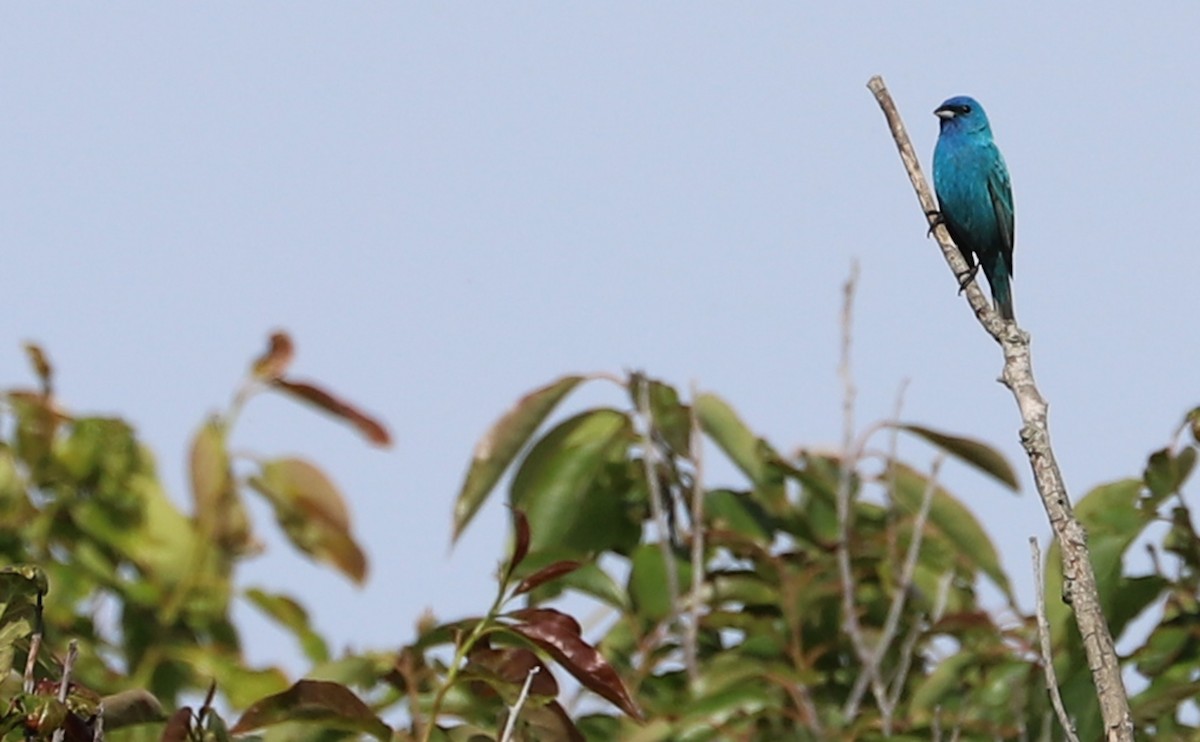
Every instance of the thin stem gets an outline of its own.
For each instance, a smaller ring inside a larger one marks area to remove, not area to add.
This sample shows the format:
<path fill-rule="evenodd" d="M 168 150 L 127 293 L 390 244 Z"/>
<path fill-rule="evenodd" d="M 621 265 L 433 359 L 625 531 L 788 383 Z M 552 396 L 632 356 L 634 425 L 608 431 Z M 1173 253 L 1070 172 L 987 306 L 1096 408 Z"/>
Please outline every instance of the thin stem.
<path fill-rule="evenodd" d="M 704 575 L 705 524 L 704 519 L 704 472 L 703 439 L 695 406 L 698 392 L 693 381 L 691 395 L 692 403 L 689 414 L 689 446 L 691 453 L 693 476 L 691 498 L 691 565 L 692 569 L 689 608 L 689 619 L 685 627 L 684 646 L 685 664 L 690 682 L 694 685 L 699 679 L 698 645 Z"/>
<path fill-rule="evenodd" d="M 1045 679 L 1055 713 L 1069 742 L 1079 742 L 1073 724 L 1064 707 L 1057 681 L 1053 663 L 1053 656 L 1049 624 L 1045 610 L 1043 573 L 1041 551 L 1036 537 L 1030 537 L 1029 541 L 1032 554 L 1032 561 L 1035 578 L 1036 614 L 1040 648 L 1045 675 Z"/>
<path fill-rule="evenodd" d="M 680 590 L 677 565 L 670 544 L 670 529 L 662 499 L 662 493 L 656 468 L 657 452 L 653 439 L 654 422 L 653 415 L 649 402 L 649 379 L 638 376 L 637 410 L 643 422 L 643 452 L 642 461 L 648 489 L 651 511 L 659 533 L 658 546 L 664 566 L 671 608 L 671 614 L 664 623 L 669 626 L 675 625 L 682 612 L 679 600 Z"/>
<path fill-rule="evenodd" d="M 540 671 L 540 667 L 534 666 L 529 671 L 523 685 L 519 695 L 511 709 L 507 720 L 501 735 L 499 742 L 511 742 L 515 733 L 516 723 L 520 713 L 528 697 L 535 675 Z"/>
<path fill-rule="evenodd" d="M 440 710 L 446 696 L 455 683 L 465 659 L 479 639 L 492 625 L 506 598 L 505 586 L 501 584 L 498 589 L 496 598 L 486 615 L 475 624 L 467 638 L 458 644 L 444 682 L 438 689 L 430 709 L 429 717 L 423 725 L 421 738 L 422 742 L 429 742 Z M 415 719 L 417 715 L 417 708 L 412 710 Z"/>
<path fill-rule="evenodd" d="M 62 704 L 66 704 L 69 692 L 71 674 L 78 657 L 78 642 L 73 639 L 69 642 L 67 655 L 65 660 L 57 696 L 57 700 Z M 66 733 L 65 718 L 63 724 L 54 730 L 51 738 L 52 742 L 63 742 Z"/>

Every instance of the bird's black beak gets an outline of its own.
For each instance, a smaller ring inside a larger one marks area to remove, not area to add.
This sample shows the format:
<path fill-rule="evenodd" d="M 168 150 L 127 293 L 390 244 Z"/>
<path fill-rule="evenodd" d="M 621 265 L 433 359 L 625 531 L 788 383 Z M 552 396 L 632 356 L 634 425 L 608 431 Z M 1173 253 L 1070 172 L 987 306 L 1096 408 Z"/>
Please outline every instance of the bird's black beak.
<path fill-rule="evenodd" d="M 934 115 L 944 120 L 948 120 L 954 118 L 957 112 L 948 107 L 940 107 L 934 110 Z"/>

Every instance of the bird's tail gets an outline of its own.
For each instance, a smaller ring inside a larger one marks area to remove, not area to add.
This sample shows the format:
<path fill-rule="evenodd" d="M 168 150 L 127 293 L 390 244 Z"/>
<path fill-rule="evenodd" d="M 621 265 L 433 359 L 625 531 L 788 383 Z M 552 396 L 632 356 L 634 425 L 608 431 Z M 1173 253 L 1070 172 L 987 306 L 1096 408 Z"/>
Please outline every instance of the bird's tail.
<path fill-rule="evenodd" d="M 1012 300 L 1010 282 L 1010 277 L 1002 264 L 998 275 L 989 276 L 989 282 L 994 303 L 995 309 L 1004 320 L 1015 321 L 1015 317 Z"/>

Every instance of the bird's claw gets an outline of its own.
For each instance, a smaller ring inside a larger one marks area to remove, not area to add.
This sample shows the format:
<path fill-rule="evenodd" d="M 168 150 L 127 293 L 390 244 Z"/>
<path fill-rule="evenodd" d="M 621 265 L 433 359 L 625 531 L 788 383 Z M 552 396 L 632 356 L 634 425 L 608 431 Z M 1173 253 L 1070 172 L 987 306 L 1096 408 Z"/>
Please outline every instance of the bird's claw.
<path fill-rule="evenodd" d="M 959 276 L 959 289 L 958 293 L 961 295 L 965 289 L 975 278 L 978 272 L 980 266 L 976 264 L 969 269 L 966 273 Z"/>
<path fill-rule="evenodd" d="M 930 223 L 927 233 L 927 237 L 932 235 L 937 226 L 945 224 L 945 220 L 942 212 L 935 210 L 925 211 L 925 214 Z"/>

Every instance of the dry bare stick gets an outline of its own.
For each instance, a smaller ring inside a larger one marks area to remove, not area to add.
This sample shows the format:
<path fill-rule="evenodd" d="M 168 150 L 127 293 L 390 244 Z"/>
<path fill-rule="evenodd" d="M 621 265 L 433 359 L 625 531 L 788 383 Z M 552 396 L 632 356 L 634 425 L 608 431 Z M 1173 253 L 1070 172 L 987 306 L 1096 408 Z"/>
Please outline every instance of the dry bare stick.
<path fill-rule="evenodd" d="M 1034 382 L 1028 334 L 1020 330 L 1014 322 L 1004 322 L 991 308 L 977 284 L 973 282 L 967 285 L 965 295 L 979 322 L 1001 347 L 1005 361 L 1001 380 L 1014 396 L 1022 418 L 1021 441 L 1030 462 L 1035 483 L 1053 531 L 1061 546 L 1064 581 L 1064 599 L 1072 608 L 1095 685 L 1108 742 L 1133 742 L 1133 723 L 1113 639 L 1101 609 L 1095 576 L 1087 548 L 1086 532 L 1073 513 L 1065 485 L 1051 446 L 1047 418 L 1047 404 Z M 944 256 L 957 277 L 966 273 L 966 264 L 943 226 L 936 222 L 937 204 L 921 171 L 919 162 L 894 103 L 882 79 L 876 75 L 867 84 L 883 111 L 907 173 Z"/>
<path fill-rule="evenodd" d="M 868 657 L 870 669 L 866 672 L 859 674 L 846 705 L 846 718 L 856 718 L 861 697 L 865 692 L 868 676 L 880 677 L 883 658 L 896 636 L 904 606 L 911 592 L 923 537 L 944 456 L 938 455 L 933 462 L 919 509 L 912 527 L 912 534 L 895 596 L 892 601 L 881 633 Z M 891 736 L 891 721 L 896 705 L 891 696 L 884 693 L 876 694 L 885 736 Z M 904 679 L 900 678 L 896 681 L 902 683 Z"/>
<path fill-rule="evenodd" d="M 894 706 L 898 705 L 904 689 L 904 680 L 908 675 L 915 653 L 917 643 L 921 635 L 928 627 L 936 624 L 944 615 L 948 600 L 950 587 L 954 574 L 948 570 L 939 581 L 937 593 L 932 611 L 927 622 L 914 623 L 901 647 L 900 661 L 892 680 L 889 702 Z"/>
<path fill-rule="evenodd" d="M 510 710 L 508 718 L 502 732 L 499 742 L 511 742 L 515 731 L 516 724 L 519 714 L 528 698 L 533 680 L 535 675 L 540 671 L 540 667 L 534 666 L 529 671 L 523 685 L 518 697 Z"/>
<path fill-rule="evenodd" d="M 32 694 L 35 686 L 34 675 L 37 657 L 39 653 L 42 642 L 42 634 L 39 630 L 32 635 L 24 673 L 23 688 L 23 692 L 27 694 Z"/>
<path fill-rule="evenodd" d="M 663 505 L 661 489 L 655 465 L 657 454 L 653 439 L 654 425 L 653 415 L 649 402 L 649 380 L 639 375 L 638 382 L 637 408 L 644 426 L 643 445 L 643 466 L 648 488 L 652 514 L 659 532 L 658 546 L 663 560 L 672 613 L 664 624 L 675 625 L 682 613 L 680 602 L 680 588 L 676 562 L 671 550 L 670 535 L 670 528 Z M 689 668 L 689 676 L 699 671 Z"/>
<path fill-rule="evenodd" d="M 69 642 L 68 651 L 64 663 L 57 699 L 62 704 L 66 704 L 69 692 L 70 680 L 73 669 L 78 657 L 78 642 L 73 639 Z M 65 721 L 55 730 L 51 738 L 52 742 L 63 742 L 66 732 Z"/>
<path fill-rule="evenodd" d="M 871 684 L 873 693 L 880 699 L 886 698 L 884 686 L 876 665 L 871 662 L 872 649 L 863 632 L 859 622 L 854 599 L 856 593 L 850 553 L 850 539 L 853 511 L 852 474 L 861 455 L 862 445 L 855 442 L 855 404 L 857 392 L 853 378 L 851 361 L 852 353 L 853 302 L 859 270 L 855 260 L 843 289 L 843 304 L 841 316 L 841 347 L 838 373 L 843 385 L 843 452 L 836 501 L 838 532 L 836 556 L 841 587 L 844 628 L 850 638 L 856 655 L 863 666 L 863 673 Z"/>
<path fill-rule="evenodd" d="M 1079 742 L 1073 724 L 1064 707 L 1054 670 L 1050 628 L 1045 610 L 1043 570 L 1040 548 L 1036 537 L 1030 537 L 1029 541 L 1032 554 L 1033 567 L 1035 578 L 1035 603 L 1039 641 L 1046 682 L 1053 708 L 1069 742 Z"/>
<path fill-rule="evenodd" d="M 704 476 L 703 440 L 694 402 L 699 395 L 694 381 L 691 386 L 692 404 L 689 409 L 689 442 L 693 471 L 691 502 L 691 562 L 692 574 L 689 604 L 689 619 L 685 626 L 684 645 L 685 664 L 690 682 L 694 685 L 700 678 L 698 658 L 699 628 L 704 578 L 704 494 L 703 484 Z"/>

